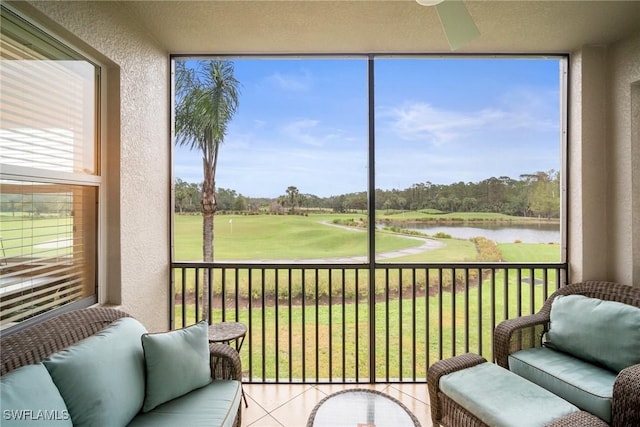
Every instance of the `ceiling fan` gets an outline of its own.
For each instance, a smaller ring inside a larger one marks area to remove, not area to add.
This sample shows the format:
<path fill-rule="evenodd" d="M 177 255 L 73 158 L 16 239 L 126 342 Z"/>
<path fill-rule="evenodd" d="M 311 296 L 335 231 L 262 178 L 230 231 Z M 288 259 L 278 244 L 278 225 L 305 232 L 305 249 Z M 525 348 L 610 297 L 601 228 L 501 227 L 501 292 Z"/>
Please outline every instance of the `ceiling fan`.
<path fill-rule="evenodd" d="M 456 50 L 481 34 L 479 31 L 467 9 L 463 1 L 459 0 L 416 0 L 417 3 L 424 6 L 435 6 L 439 18 L 451 49 Z"/>

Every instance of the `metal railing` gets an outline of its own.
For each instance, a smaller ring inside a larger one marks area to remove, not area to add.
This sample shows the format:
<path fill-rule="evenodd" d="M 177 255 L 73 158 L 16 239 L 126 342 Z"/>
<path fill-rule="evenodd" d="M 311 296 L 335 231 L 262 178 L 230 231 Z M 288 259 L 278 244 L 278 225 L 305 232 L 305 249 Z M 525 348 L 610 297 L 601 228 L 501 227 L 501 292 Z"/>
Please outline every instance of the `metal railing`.
<path fill-rule="evenodd" d="M 210 300 L 209 322 L 238 321 L 247 324 L 248 333 L 240 352 L 246 382 L 304 383 L 389 382 L 425 382 L 427 366 L 438 360 L 467 352 L 479 353 L 492 361 L 492 331 L 501 320 L 536 313 L 551 293 L 567 282 L 567 265 L 562 263 L 377 264 L 296 264 L 176 262 L 172 264 L 171 321 L 174 329 L 189 325 L 204 317 L 203 297 Z"/>

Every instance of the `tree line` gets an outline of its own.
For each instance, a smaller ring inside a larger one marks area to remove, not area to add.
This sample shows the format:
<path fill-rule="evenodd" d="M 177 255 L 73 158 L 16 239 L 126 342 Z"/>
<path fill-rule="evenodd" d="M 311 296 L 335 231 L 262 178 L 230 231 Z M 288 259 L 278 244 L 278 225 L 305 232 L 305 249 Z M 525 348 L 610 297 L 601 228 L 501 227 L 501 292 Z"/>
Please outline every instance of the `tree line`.
<path fill-rule="evenodd" d="M 560 173 L 552 169 L 551 171 L 520 175 L 518 179 L 503 176 L 490 178 L 477 182 L 458 182 L 450 184 L 416 183 L 407 188 L 386 190 L 376 189 L 375 206 L 376 210 L 433 210 L 443 212 L 488 212 L 527 217 L 560 218 Z M 313 210 L 333 211 L 338 213 L 353 212 L 365 212 L 369 203 L 366 191 L 325 197 L 303 193 L 295 186 L 289 186 L 282 195 L 276 198 L 265 198 L 247 197 L 231 189 L 217 188 L 216 193 L 217 210 L 231 212 L 270 213 L 274 214 L 306 212 Z M 193 212 L 201 212 L 201 184 L 188 183 L 178 178 L 175 183 L 175 210 L 180 213 Z"/>

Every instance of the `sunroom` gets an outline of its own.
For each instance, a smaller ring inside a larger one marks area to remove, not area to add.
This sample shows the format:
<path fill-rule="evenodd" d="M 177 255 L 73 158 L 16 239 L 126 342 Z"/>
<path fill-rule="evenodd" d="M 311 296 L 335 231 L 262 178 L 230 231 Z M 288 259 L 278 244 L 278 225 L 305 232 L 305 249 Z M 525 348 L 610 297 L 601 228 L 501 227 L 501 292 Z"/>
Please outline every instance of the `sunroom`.
<path fill-rule="evenodd" d="M 57 312 L 96 304 L 121 308 L 142 322 L 151 331 L 164 331 L 189 324 L 187 282 L 201 292 L 205 283 L 222 281 L 223 289 L 210 294 L 228 303 L 214 305 L 211 321 L 243 321 L 249 330 L 241 352 L 248 396 L 251 388 L 279 387 L 287 397 L 276 403 L 250 404 L 243 416 L 243 425 L 286 425 L 287 417 L 269 414 L 296 396 L 313 395 L 302 419 L 329 389 L 355 384 L 394 388 L 399 395 L 412 393 L 423 425 L 429 422 L 425 367 L 433 361 L 472 350 L 492 359 L 491 332 L 499 320 L 535 311 L 558 286 L 585 280 L 602 280 L 640 286 L 640 109 L 640 3 L 635 1 L 464 1 L 464 5 L 480 34 L 453 48 L 435 6 L 424 6 L 413 0 L 390 1 L 334 1 L 71 2 L 3 1 L 3 13 L 15 14 L 37 37 L 31 39 L 16 31 L 23 43 L 46 44 L 49 50 L 29 54 L 80 62 L 76 79 L 58 75 L 45 66 L 36 73 L 52 73 L 51 97 L 66 87 L 81 88 L 82 95 L 53 111 L 36 111 L 30 120 L 20 119 L 19 93 L 28 93 L 28 74 L 5 64 L 20 54 L 3 39 L 2 79 L 18 79 L 23 89 L 3 94 L 2 121 L 1 185 L 3 217 L 23 212 L 34 215 L 34 194 L 74 218 L 42 231 L 55 248 L 39 247 L 39 254 L 20 257 L 10 250 L 14 224 L 2 221 L 2 334 L 38 321 Z M 366 64 L 378 57 L 424 55 L 446 58 L 519 56 L 556 57 L 566 61 L 563 94 L 562 174 L 563 178 L 562 257 L 557 262 L 504 265 L 497 263 L 441 263 L 437 265 L 382 264 L 374 259 L 355 264 L 192 263 L 174 259 L 174 157 L 172 105 L 174 59 L 201 55 L 240 57 L 360 57 Z M 273 277 L 281 287 L 306 286 L 309 299 L 276 301 L 274 333 L 264 332 L 272 312 L 259 309 L 266 304 L 258 289 Z M 337 298 L 328 306 L 319 303 L 316 284 L 325 279 L 339 295 L 347 277 L 363 284 L 362 311 L 350 312 L 353 301 Z M 70 127 L 82 127 L 82 133 L 57 135 L 54 144 L 49 134 L 23 130 L 46 118 L 55 121 L 68 114 Z M 310 315 L 329 319 L 332 336 L 326 343 L 316 323 L 308 329 L 295 322 L 299 306 L 308 306 Z M 232 298 L 248 279 L 257 296 L 245 307 Z M 15 298 L 16 286 L 36 300 L 38 309 L 19 316 L 22 300 Z M 432 307 L 417 284 L 430 279 L 441 286 Z M 72 153 L 73 169 L 65 170 L 65 140 L 82 147 Z M 343 315 L 357 318 L 363 331 L 345 331 Z M 441 288 L 449 275 L 462 281 L 458 292 Z M 380 312 L 366 292 L 381 285 Z M 30 164 L 16 162 L 14 152 L 29 152 Z M 394 282 L 404 286 L 405 299 L 393 294 Z M 327 347 L 332 357 L 326 366 L 319 355 Z M 470 291 L 477 276 L 489 285 Z M 365 351 L 347 355 L 348 342 Z M 12 249 L 35 246 L 23 239 Z M 266 354 L 275 345 L 284 347 L 282 353 Z M 334 312 L 324 313 L 321 307 L 333 307 Z M 81 267 L 69 259 L 83 259 Z M 508 287 L 511 280 L 523 286 Z"/>

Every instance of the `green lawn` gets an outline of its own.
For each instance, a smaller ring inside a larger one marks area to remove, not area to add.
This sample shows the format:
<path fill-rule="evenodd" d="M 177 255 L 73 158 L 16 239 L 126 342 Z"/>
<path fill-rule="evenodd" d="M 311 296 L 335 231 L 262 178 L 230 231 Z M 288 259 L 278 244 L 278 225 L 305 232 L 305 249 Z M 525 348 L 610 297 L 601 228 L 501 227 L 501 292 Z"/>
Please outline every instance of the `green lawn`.
<path fill-rule="evenodd" d="M 29 255 L 33 252 L 32 245 L 37 245 L 55 242 L 58 238 L 73 238 L 74 220 L 72 216 L 43 215 L 35 217 L 31 216 L 16 216 L 4 214 L 0 216 L 0 238 L 2 241 L 2 256 L 13 257 L 17 257 Z M 71 247 L 63 246 L 55 249 L 45 248 L 35 249 L 42 254 L 43 250 L 61 256 L 66 255 L 71 253 Z"/>
<path fill-rule="evenodd" d="M 357 219 L 361 216 L 350 214 L 311 214 L 307 216 L 291 215 L 221 215 L 215 217 L 214 236 L 215 260 L 295 260 L 363 256 L 367 254 L 367 235 L 364 230 L 348 229 L 331 225 L 334 219 Z M 202 260 L 202 218 L 198 215 L 174 215 L 176 260 Z M 385 232 L 376 232 L 376 247 L 378 253 L 392 251 L 420 246 L 421 241 Z"/>
<path fill-rule="evenodd" d="M 503 255 L 503 260 L 510 262 L 557 262 L 560 258 L 560 244 L 541 244 L 519 243 L 500 243 L 498 245 Z"/>

